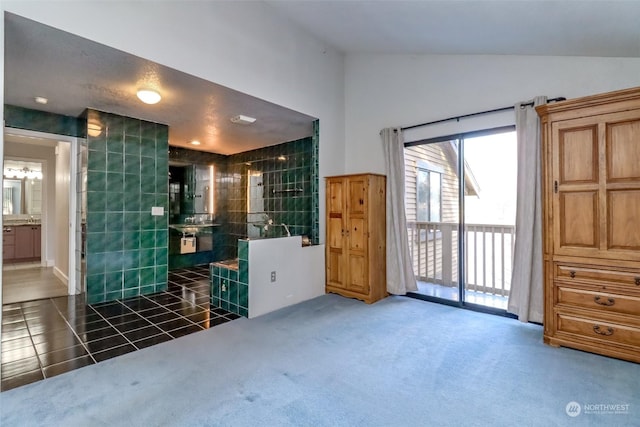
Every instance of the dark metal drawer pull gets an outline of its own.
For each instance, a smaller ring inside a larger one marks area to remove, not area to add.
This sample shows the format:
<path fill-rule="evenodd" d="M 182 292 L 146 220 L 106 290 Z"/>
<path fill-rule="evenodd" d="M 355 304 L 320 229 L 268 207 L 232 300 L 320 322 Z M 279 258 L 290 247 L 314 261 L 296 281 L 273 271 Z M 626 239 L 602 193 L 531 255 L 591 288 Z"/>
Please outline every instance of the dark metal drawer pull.
<path fill-rule="evenodd" d="M 607 306 L 613 306 L 615 303 L 615 299 L 613 298 L 608 298 L 605 300 L 604 300 L 599 296 L 595 296 L 594 298 L 594 302 L 600 305 Z"/>
<path fill-rule="evenodd" d="M 640 286 L 640 277 L 635 277 L 635 284 L 636 286 Z"/>
<path fill-rule="evenodd" d="M 608 326 L 606 330 L 602 330 L 600 329 L 600 325 L 594 325 L 593 328 L 594 332 L 600 335 L 609 336 L 613 335 L 614 331 L 614 329 Z"/>
<path fill-rule="evenodd" d="M 571 278 L 575 278 L 576 272 L 574 271 L 570 271 L 570 276 Z"/>

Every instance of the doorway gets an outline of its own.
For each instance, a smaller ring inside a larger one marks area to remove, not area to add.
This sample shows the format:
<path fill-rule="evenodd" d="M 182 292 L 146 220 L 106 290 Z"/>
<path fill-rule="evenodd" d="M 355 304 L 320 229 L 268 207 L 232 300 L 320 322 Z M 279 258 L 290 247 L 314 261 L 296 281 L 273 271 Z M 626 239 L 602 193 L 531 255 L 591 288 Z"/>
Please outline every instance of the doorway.
<path fill-rule="evenodd" d="M 419 290 L 412 296 L 460 306 L 468 306 L 506 313 L 511 278 L 512 258 L 514 244 L 517 170 L 516 135 L 513 126 L 426 141 L 405 144 L 405 202 L 410 250 Z"/>
<path fill-rule="evenodd" d="M 22 302 L 77 293 L 76 254 L 75 248 L 76 204 L 76 163 L 74 154 L 77 150 L 77 138 L 10 128 L 5 128 L 4 135 L 3 184 L 3 251 L 2 298 L 3 304 Z"/>

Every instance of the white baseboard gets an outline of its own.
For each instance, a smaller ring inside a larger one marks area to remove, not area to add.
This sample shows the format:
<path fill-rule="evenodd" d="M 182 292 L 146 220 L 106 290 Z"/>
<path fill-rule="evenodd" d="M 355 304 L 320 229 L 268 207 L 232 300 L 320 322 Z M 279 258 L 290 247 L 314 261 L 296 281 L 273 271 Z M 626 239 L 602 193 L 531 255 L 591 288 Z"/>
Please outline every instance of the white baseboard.
<path fill-rule="evenodd" d="M 68 286 L 68 276 L 66 275 L 60 270 L 56 267 L 54 265 L 53 271 L 54 275 L 59 279 L 62 281 L 65 286 Z"/>
<path fill-rule="evenodd" d="M 55 265 L 55 260 L 52 260 L 48 259 L 47 261 L 43 260 L 43 262 L 44 266 L 49 267 L 54 267 Z"/>

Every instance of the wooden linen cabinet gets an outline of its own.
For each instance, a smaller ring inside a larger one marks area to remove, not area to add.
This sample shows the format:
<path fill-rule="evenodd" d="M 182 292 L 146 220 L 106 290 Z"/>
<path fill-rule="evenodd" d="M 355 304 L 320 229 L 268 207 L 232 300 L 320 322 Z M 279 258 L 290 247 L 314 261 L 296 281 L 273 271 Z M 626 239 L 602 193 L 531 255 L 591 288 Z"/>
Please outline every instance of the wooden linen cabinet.
<path fill-rule="evenodd" d="M 542 122 L 543 229 L 545 299 L 544 326 L 544 342 L 556 346 L 565 346 L 633 361 L 640 362 L 640 87 L 536 107 Z"/>
<path fill-rule="evenodd" d="M 326 183 L 327 224 L 326 229 L 326 291 L 372 303 L 387 296 L 386 286 L 386 176 L 374 174 L 352 175 L 328 177 Z"/>

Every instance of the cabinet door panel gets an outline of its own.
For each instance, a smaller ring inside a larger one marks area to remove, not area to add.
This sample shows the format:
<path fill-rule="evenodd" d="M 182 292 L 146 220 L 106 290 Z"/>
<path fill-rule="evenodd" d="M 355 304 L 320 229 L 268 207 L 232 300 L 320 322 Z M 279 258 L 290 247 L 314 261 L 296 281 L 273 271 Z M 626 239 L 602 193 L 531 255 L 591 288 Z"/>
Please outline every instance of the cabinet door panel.
<path fill-rule="evenodd" d="M 343 192 L 342 193 L 343 185 L 343 181 L 330 181 L 328 187 L 328 193 L 327 197 L 328 203 L 327 209 L 329 213 L 342 213 L 344 209 Z"/>
<path fill-rule="evenodd" d="M 638 135 L 640 135 L 640 120 L 631 120 L 607 125 L 607 141 L 606 145 L 607 155 L 607 172 L 608 182 L 616 182 L 635 181 L 640 180 L 640 144 L 638 141 Z"/>
<path fill-rule="evenodd" d="M 352 250 L 364 251 L 366 248 L 367 239 L 366 241 L 366 223 L 364 219 L 360 218 L 351 218 L 349 222 L 349 249 Z"/>
<path fill-rule="evenodd" d="M 332 248 L 343 248 L 343 219 L 341 215 L 333 214 L 329 217 L 327 233 L 328 235 L 328 240 L 327 244 Z"/>
<path fill-rule="evenodd" d="M 640 190 L 617 190 L 608 192 L 607 203 L 608 219 L 608 248 L 636 251 L 640 251 Z"/>
<path fill-rule="evenodd" d="M 362 178 L 351 178 L 349 181 L 349 192 L 348 207 L 350 215 L 362 215 L 366 212 L 367 198 L 367 183 L 366 179 Z"/>
<path fill-rule="evenodd" d="M 559 163 L 559 178 L 560 184 L 598 183 L 598 149 L 597 124 L 592 126 L 563 129 L 559 131 L 558 147 Z"/>
<path fill-rule="evenodd" d="M 348 286 L 349 290 L 362 293 L 368 293 L 368 283 L 366 263 L 366 258 L 363 256 L 357 255 L 350 253 L 349 257 Z"/>
<path fill-rule="evenodd" d="M 34 253 L 33 246 L 33 231 L 31 226 L 19 226 L 15 228 L 16 237 L 15 252 L 15 258 L 19 259 L 24 258 L 32 258 Z"/>
<path fill-rule="evenodd" d="M 344 258 L 342 250 L 329 249 L 327 253 L 328 254 L 326 262 L 327 262 L 327 284 L 333 286 L 341 288 L 345 288 L 344 277 L 344 273 L 342 269 L 342 265 L 344 264 Z"/>
<path fill-rule="evenodd" d="M 568 247 L 598 248 L 599 227 L 598 214 L 598 201 L 597 192 L 593 191 L 577 191 L 575 192 L 562 192 L 559 196 L 559 216 L 556 223 L 558 230 L 559 240 L 557 250 Z"/>

